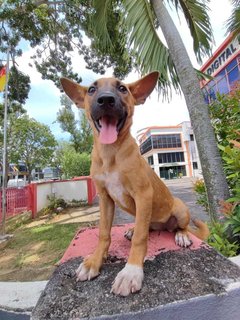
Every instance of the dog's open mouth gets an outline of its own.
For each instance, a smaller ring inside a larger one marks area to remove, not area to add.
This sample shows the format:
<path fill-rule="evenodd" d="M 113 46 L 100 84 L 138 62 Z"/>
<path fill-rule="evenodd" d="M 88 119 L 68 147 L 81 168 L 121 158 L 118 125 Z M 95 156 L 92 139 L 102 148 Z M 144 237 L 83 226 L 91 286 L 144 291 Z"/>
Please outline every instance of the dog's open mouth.
<path fill-rule="evenodd" d="M 96 127 L 99 132 L 99 138 L 101 143 L 104 144 L 110 144 L 114 143 L 117 139 L 119 133 L 123 127 L 127 117 L 127 113 L 125 113 L 125 114 L 122 118 L 118 119 L 112 116 L 107 115 L 103 116 L 97 120 L 94 120 L 95 127 Z"/>

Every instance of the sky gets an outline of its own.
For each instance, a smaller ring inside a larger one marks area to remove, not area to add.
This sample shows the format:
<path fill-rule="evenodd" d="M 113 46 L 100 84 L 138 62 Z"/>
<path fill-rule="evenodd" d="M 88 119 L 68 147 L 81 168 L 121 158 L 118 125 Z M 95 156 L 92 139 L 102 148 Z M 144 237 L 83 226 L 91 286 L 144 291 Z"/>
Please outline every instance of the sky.
<path fill-rule="evenodd" d="M 29 75 L 31 79 L 31 88 L 28 99 L 24 107 L 27 111 L 30 117 L 34 118 L 40 122 L 49 125 L 53 133 L 58 140 L 64 139 L 65 140 L 69 138 L 68 134 L 64 133 L 56 122 L 56 116 L 60 106 L 60 99 L 61 93 L 51 81 L 41 79 L 41 75 L 34 68 L 29 66 L 30 58 L 34 53 L 34 49 L 25 45 L 23 55 L 17 60 L 20 70 Z M 173 92 L 172 98 L 170 102 L 163 102 L 161 96 L 158 100 L 158 95 L 156 89 L 143 105 L 136 106 L 132 129 L 132 135 L 136 138 L 137 131 L 148 126 L 159 126 L 176 125 L 184 121 L 190 120 L 185 102 L 184 97 L 177 95 Z M 213 47 L 213 53 L 225 39 L 226 30 L 224 24 L 230 15 L 231 12 L 230 1 L 226 0 L 211 0 L 209 6 L 211 11 L 209 12 L 215 40 L 215 44 Z M 200 68 L 195 58 L 192 48 L 192 42 L 188 28 L 184 20 L 180 18 L 180 22 L 175 13 L 170 11 L 176 25 L 181 35 L 193 65 L 196 68 Z M 83 80 L 82 84 L 87 86 L 100 77 L 84 67 L 84 60 L 79 56 L 73 54 L 73 71 L 79 73 Z M 139 75 L 136 73 L 131 73 L 123 82 L 129 83 L 138 79 Z M 108 70 L 104 76 L 112 76 L 112 70 Z M 77 117 L 78 115 L 77 108 L 73 107 Z M 209 58 L 206 57 L 204 61 Z"/>

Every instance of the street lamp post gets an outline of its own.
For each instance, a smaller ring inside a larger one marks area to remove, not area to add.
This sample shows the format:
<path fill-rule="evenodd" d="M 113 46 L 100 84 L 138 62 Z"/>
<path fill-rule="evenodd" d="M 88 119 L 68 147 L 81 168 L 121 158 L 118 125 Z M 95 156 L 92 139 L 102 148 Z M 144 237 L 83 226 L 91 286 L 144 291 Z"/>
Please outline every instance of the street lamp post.
<path fill-rule="evenodd" d="M 6 211 L 6 198 L 7 178 L 7 118 L 8 98 L 8 88 L 9 68 L 9 64 L 10 48 L 8 48 L 7 53 L 6 75 L 5 93 L 4 102 L 4 123 L 3 134 L 4 138 L 3 145 L 3 160 L 2 162 L 3 166 L 2 170 L 3 170 L 2 191 L 2 219 L 0 229 L 1 235 L 5 236 L 5 231 Z"/>

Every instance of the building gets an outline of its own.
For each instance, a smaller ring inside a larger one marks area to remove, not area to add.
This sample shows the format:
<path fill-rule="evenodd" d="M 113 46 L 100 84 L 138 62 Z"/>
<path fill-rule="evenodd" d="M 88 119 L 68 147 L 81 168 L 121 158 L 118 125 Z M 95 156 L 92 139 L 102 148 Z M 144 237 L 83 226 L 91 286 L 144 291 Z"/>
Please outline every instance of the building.
<path fill-rule="evenodd" d="M 166 127 L 155 126 L 143 129 L 138 132 L 137 139 L 139 143 L 140 151 L 143 156 L 158 176 L 164 179 L 169 179 L 178 178 L 183 176 L 192 177 L 201 177 L 201 167 L 193 132 L 190 122 L 186 121 L 176 126 L 164 126 Z M 200 84 L 203 92 L 206 103 L 209 103 L 216 98 L 216 93 L 226 94 L 232 91 L 236 84 L 240 82 L 240 35 L 234 38 L 230 35 L 214 53 L 212 57 L 199 69 L 213 78 L 206 80 L 201 80 Z"/>
<path fill-rule="evenodd" d="M 200 70 L 205 73 L 214 78 L 212 79 L 202 80 L 200 84 L 203 91 L 206 103 L 210 102 L 216 98 L 216 93 L 226 94 L 229 93 L 240 80 L 240 36 L 233 38 L 232 35 L 229 35 L 219 48 L 215 51 L 212 57 L 202 66 Z"/>
<path fill-rule="evenodd" d="M 143 129 L 138 132 L 137 139 L 139 143 L 140 151 L 142 155 L 159 177 L 163 179 L 169 179 L 180 178 L 184 176 L 191 177 L 197 177 L 201 176 L 201 168 L 193 131 L 189 121 L 186 121 L 176 126 L 156 126 Z"/>
<path fill-rule="evenodd" d="M 46 167 L 42 169 L 40 167 L 36 167 L 36 168 L 32 170 L 31 175 L 32 176 L 32 180 L 36 182 L 40 182 L 48 180 L 56 180 L 60 179 L 60 169 L 56 167 Z"/>

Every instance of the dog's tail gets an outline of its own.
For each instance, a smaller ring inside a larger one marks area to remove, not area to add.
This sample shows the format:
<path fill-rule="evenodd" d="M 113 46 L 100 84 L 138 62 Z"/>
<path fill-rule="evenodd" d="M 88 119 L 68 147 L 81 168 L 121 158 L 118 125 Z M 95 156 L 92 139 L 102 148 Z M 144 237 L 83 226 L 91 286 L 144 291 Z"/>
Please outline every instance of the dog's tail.
<path fill-rule="evenodd" d="M 207 225 L 207 224 L 200 220 L 196 219 L 192 219 L 192 220 L 194 224 L 197 228 L 196 229 L 191 227 L 192 226 L 188 226 L 188 231 L 195 235 L 197 237 L 202 240 L 206 240 L 208 237 L 210 233 L 209 229 Z"/>

